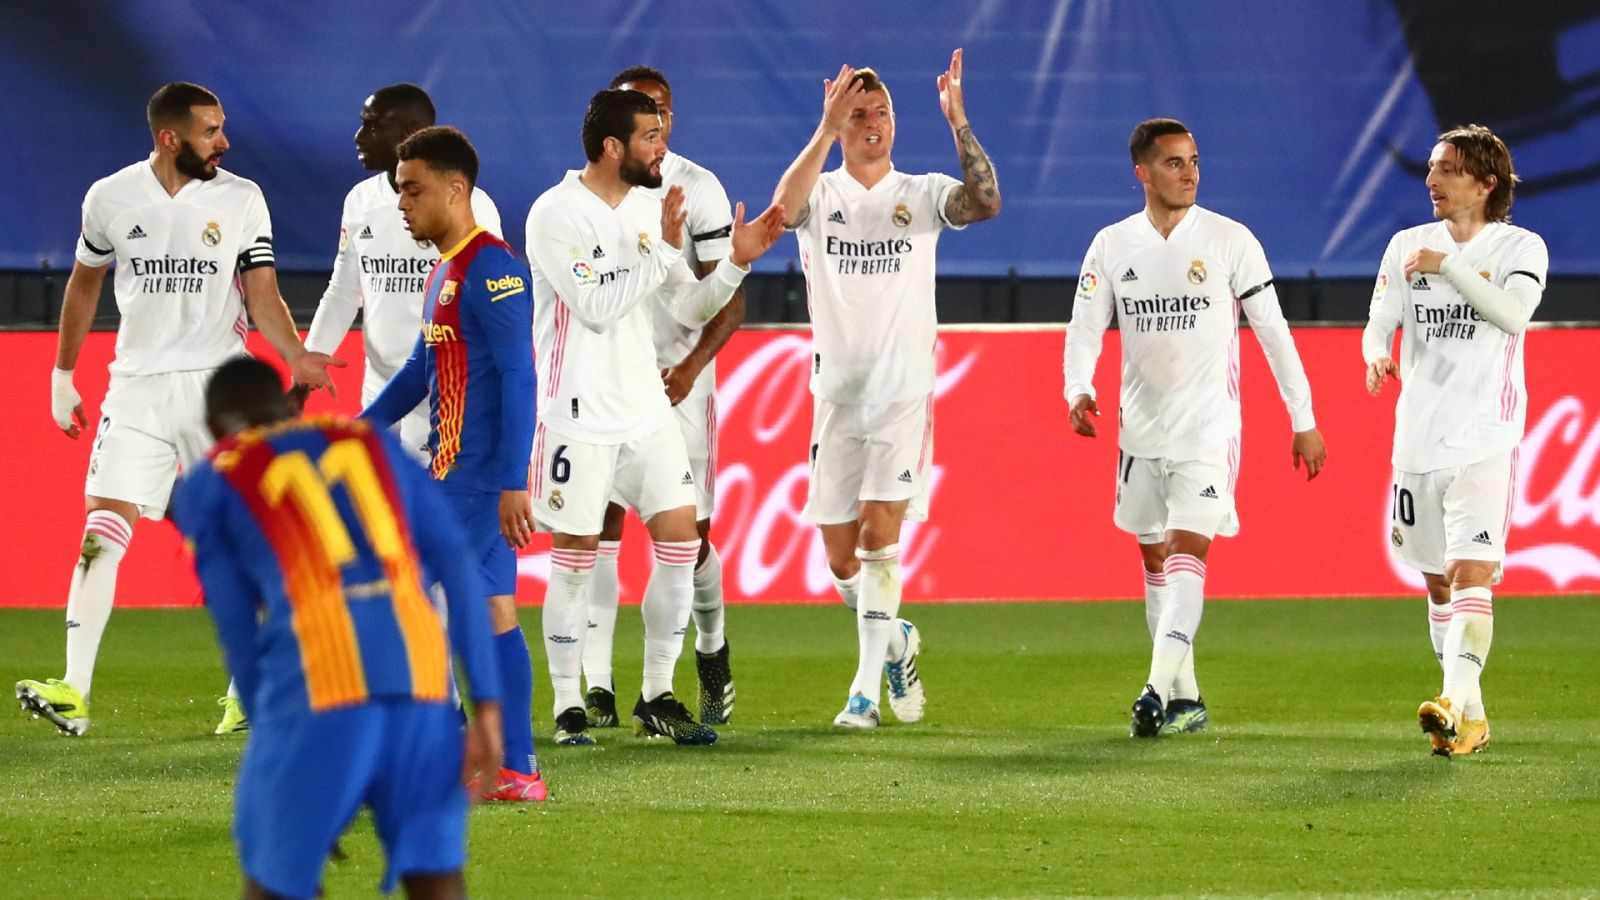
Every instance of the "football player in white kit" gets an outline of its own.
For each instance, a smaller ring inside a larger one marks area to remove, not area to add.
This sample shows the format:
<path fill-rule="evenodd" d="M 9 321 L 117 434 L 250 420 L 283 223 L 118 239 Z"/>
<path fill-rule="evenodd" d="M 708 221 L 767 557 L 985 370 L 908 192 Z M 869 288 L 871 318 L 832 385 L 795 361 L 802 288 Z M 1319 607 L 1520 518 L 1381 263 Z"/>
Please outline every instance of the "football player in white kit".
<path fill-rule="evenodd" d="M 1092 382 L 1106 327 L 1117 318 L 1122 344 L 1119 456 L 1114 524 L 1137 537 L 1143 563 L 1147 624 L 1154 644 L 1149 676 L 1132 709 L 1131 735 L 1145 737 L 1201 730 L 1209 719 L 1195 678 L 1193 643 L 1202 615 L 1207 552 L 1213 537 L 1238 533 L 1234 494 L 1240 457 L 1239 314 L 1242 309 L 1260 343 L 1291 418 L 1293 465 L 1305 464 L 1308 479 L 1316 477 L 1325 463 L 1325 447 L 1313 417 L 1309 384 L 1273 288 L 1273 277 L 1260 243 L 1244 225 L 1196 205 L 1200 160 L 1189 129 L 1173 119 L 1152 119 L 1137 125 L 1130 140 L 1131 161 L 1145 196 L 1145 209 L 1097 233 L 1083 262 L 1064 353 L 1065 392 L 1074 431 L 1095 438 L 1099 410 Z"/>
<path fill-rule="evenodd" d="M 1516 177 L 1510 152 L 1500 138 L 1483 126 L 1465 125 L 1440 135 L 1430 157 L 1426 182 L 1435 222 L 1403 230 L 1391 239 L 1381 264 L 1362 341 L 1368 391 L 1376 397 L 1385 378 L 1399 378 L 1402 385 L 1396 409 L 1391 496 L 1391 543 L 1398 558 L 1423 573 L 1429 594 L 1430 637 L 1444 673 L 1440 696 L 1421 704 L 1417 715 L 1435 754 L 1447 756 L 1480 752 L 1491 738 L 1479 683 L 1493 637 L 1492 585 L 1497 583 L 1513 508 L 1518 446 L 1525 428 L 1524 331 L 1543 294 L 1549 252 L 1540 236 L 1509 223 Z M 1395 329 L 1403 328 L 1401 366 L 1391 356 Z"/>
<path fill-rule="evenodd" d="M 710 725 L 726 723 L 731 716 L 735 695 L 725 634 L 721 562 L 708 536 L 714 504 L 716 450 L 715 356 L 744 320 L 743 287 L 739 287 L 728 302 L 702 329 L 681 325 L 660 303 L 649 306 L 658 367 L 687 449 L 696 493 L 695 507 L 700 546 L 693 577 L 695 641 L 700 722 Z M 588 595 L 589 624 L 583 652 L 586 710 L 591 727 L 611 727 L 619 724 L 612 675 L 613 640 L 618 609 L 617 561 L 624 525 L 625 508 L 614 500 L 607 509 Z M 728 196 L 714 173 L 669 150 L 661 165 L 663 186 L 652 190 L 660 197 L 673 184 L 683 188 L 689 238 L 682 251 L 691 272 L 705 278 L 728 253 L 732 219 Z M 641 91 L 655 101 L 662 117 L 662 144 L 669 144 L 674 122 L 671 88 L 663 72 L 647 66 L 632 66 L 615 75 L 609 87 Z"/>
<path fill-rule="evenodd" d="M 693 474 L 656 360 L 649 306 L 660 304 L 685 328 L 702 328 L 729 300 L 753 262 L 781 235 L 782 209 L 774 206 L 746 225 L 741 204 L 734 213 L 729 253 L 708 277 L 699 280 L 683 261 L 686 209 L 680 186 L 657 198 L 666 149 L 655 101 L 635 90 L 605 90 L 593 96 L 581 130 L 587 164 L 538 197 L 527 219 L 528 251 L 534 281 L 534 334 L 540 393 L 532 466 L 533 507 L 538 527 L 554 532 L 551 572 L 543 613 L 558 745 L 592 744 L 579 682 L 587 617 L 587 588 L 608 503 L 615 495 L 638 512 L 654 540 L 655 567 L 642 603 L 645 643 L 642 690 L 632 713 L 636 731 L 686 744 L 713 744 L 716 732 L 697 721 L 672 694 L 672 677 L 689 621 L 694 592 L 692 572 L 699 554 Z"/>
<path fill-rule="evenodd" d="M 897 617 L 901 598 L 899 545 L 902 522 L 927 518 L 932 458 L 936 328 L 935 287 L 936 245 L 941 231 L 994 217 L 1002 205 L 994 169 L 967 121 L 962 84 L 963 53 L 957 48 L 946 71 L 936 78 L 939 104 L 952 129 L 964 176 L 961 181 L 941 173 L 904 174 L 891 164 L 896 121 L 889 91 L 874 70 L 843 66 L 834 80 L 825 81 L 822 118 L 813 136 L 780 180 L 774 199 L 790 211 L 784 225 L 796 231 L 807 283 L 814 342 L 810 386 L 814 399 L 810 481 L 804 517 L 820 526 L 828 564 L 841 597 L 857 614 L 859 663 L 835 726 L 854 729 L 878 727 L 880 686 L 887 675 L 891 707 L 903 723 L 922 719 L 926 695 L 916 667 L 921 637 L 912 623 Z M 842 166 L 825 174 L 822 169 L 836 140 L 841 148 Z"/>
<path fill-rule="evenodd" d="M 321 299 L 306 338 L 308 348 L 330 353 L 336 350 L 353 323 L 358 309 L 363 311 L 363 338 L 366 360 L 361 401 L 364 409 L 406 361 L 421 326 L 425 279 L 441 253 L 431 243 L 414 238 L 406 228 L 398 204 L 396 147 L 410 135 L 435 123 L 435 107 L 426 92 L 416 85 L 401 83 L 376 89 L 364 102 L 355 141 L 358 159 L 367 170 L 376 173 L 353 187 L 346 196 L 341 216 L 339 248 L 330 280 Z M 399 437 L 409 453 L 423 463 L 428 462 L 429 412 L 425 402 L 399 423 Z M 494 203 L 480 187 L 474 187 L 471 202 L 476 223 L 496 236 L 502 236 L 501 221 Z"/>
<path fill-rule="evenodd" d="M 53 419 L 74 440 L 89 424 L 72 378 L 78 355 L 93 322 L 107 266 L 116 263 L 114 292 L 121 320 L 86 480 L 86 527 L 67 597 L 67 667 L 63 679 L 18 681 L 15 691 L 23 709 L 48 719 L 68 735 L 80 735 L 89 728 L 89 702 L 95 658 L 113 605 L 116 574 L 139 518 L 163 518 L 178 470 L 197 459 L 212 442 L 204 421 L 203 389 L 213 369 L 243 352 L 250 318 L 303 384 L 332 389 L 326 369 L 344 362 L 304 349 L 276 281 L 269 212 L 258 185 L 218 168 L 228 145 L 221 102 L 204 87 L 182 82 L 165 85 L 148 102 L 147 117 L 155 145 L 150 156 L 94 183 L 86 194 L 75 262 L 64 295 L 51 401 Z"/>

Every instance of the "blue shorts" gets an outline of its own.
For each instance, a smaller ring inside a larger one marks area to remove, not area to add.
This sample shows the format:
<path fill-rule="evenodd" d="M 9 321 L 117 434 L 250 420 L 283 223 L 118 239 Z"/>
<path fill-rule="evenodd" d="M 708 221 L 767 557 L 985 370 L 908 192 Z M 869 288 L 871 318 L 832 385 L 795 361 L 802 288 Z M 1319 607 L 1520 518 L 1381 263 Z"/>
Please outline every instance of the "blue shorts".
<path fill-rule="evenodd" d="M 401 877 L 414 874 L 442 874 L 461 870 L 465 865 L 468 798 L 462 779 L 464 743 L 461 714 L 449 704 L 423 704 L 401 698 L 283 719 L 255 719 L 237 777 L 234 835 L 245 874 L 274 894 L 297 898 L 317 896 L 326 859 L 339 836 L 364 804 L 372 809 L 377 833 L 388 860 L 382 889 L 392 891 Z"/>
<path fill-rule="evenodd" d="M 500 493 L 452 487 L 441 484 L 447 502 L 454 510 L 467 535 L 468 545 L 477 556 L 480 575 L 489 596 L 515 595 L 517 582 L 516 551 L 510 547 L 501 533 L 499 514 Z"/>

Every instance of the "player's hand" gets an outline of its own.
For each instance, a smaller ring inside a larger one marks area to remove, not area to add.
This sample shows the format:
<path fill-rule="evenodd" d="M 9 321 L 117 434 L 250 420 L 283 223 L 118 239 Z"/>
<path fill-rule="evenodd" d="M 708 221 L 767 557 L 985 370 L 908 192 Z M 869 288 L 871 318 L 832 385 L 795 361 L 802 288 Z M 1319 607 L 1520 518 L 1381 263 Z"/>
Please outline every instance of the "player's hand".
<path fill-rule="evenodd" d="M 744 222 L 745 209 L 742 202 L 736 204 L 734 221 L 731 234 L 730 261 L 741 268 L 747 268 L 751 262 L 763 255 L 781 238 L 784 229 L 785 209 L 781 204 L 774 203 L 756 218 L 748 223 Z"/>
<path fill-rule="evenodd" d="M 1304 461 L 1308 481 L 1314 479 L 1325 466 L 1326 452 L 1324 441 L 1317 429 L 1313 428 L 1308 430 L 1295 433 L 1292 446 L 1293 465 L 1297 471 Z"/>
<path fill-rule="evenodd" d="M 300 416 L 304 411 L 304 407 L 307 399 L 312 390 L 310 386 L 298 383 L 294 383 L 285 394 L 285 400 L 288 405 L 291 416 Z"/>
<path fill-rule="evenodd" d="M 1422 248 L 1409 255 L 1404 262 L 1403 270 L 1408 282 L 1416 273 L 1431 274 L 1438 274 L 1446 254 L 1427 248 Z"/>
<path fill-rule="evenodd" d="M 837 137 L 848 122 L 857 100 L 863 90 L 861 82 L 852 82 L 855 71 L 850 65 L 843 65 L 834 80 L 824 79 L 824 94 L 822 115 L 819 129 L 829 138 Z"/>
<path fill-rule="evenodd" d="M 685 399 L 694 386 L 703 367 L 691 357 L 687 357 L 676 366 L 661 371 L 662 378 L 666 394 L 672 406 L 677 406 Z"/>
<path fill-rule="evenodd" d="M 337 399 L 337 390 L 328 372 L 328 368 L 342 368 L 348 366 L 347 362 L 324 353 L 305 351 L 291 361 L 291 378 L 294 383 L 306 385 L 311 389 L 326 389 L 333 398 Z"/>
<path fill-rule="evenodd" d="M 484 701 L 475 704 L 472 717 L 466 732 L 462 779 L 469 792 L 469 799 L 474 802 L 480 799 L 497 778 L 503 753 L 501 715 L 500 704 L 496 701 Z"/>
<path fill-rule="evenodd" d="M 1370 395 L 1375 397 L 1379 395 L 1383 383 L 1386 377 L 1399 381 L 1398 366 L 1391 357 L 1380 357 L 1367 366 L 1366 377 L 1366 386 Z"/>
<path fill-rule="evenodd" d="M 52 415 L 58 427 L 70 438 L 77 439 L 88 424 L 80 396 L 73 385 L 73 370 L 63 370 L 56 368 L 52 370 L 51 387 L 51 401 Z"/>
<path fill-rule="evenodd" d="M 511 547 L 518 549 L 525 547 L 531 540 L 534 528 L 531 510 L 531 497 L 529 491 L 525 489 L 501 491 L 499 509 L 502 536 Z"/>
<path fill-rule="evenodd" d="M 1097 429 L 1092 419 L 1099 416 L 1100 412 L 1096 401 L 1087 394 L 1079 394 L 1074 399 L 1071 407 L 1070 422 L 1073 429 L 1077 434 L 1088 437 L 1097 437 Z"/>
<path fill-rule="evenodd" d="M 673 185 L 668 190 L 662 202 L 661 223 L 662 240 L 680 251 L 683 246 L 683 236 L 687 213 L 685 202 L 685 194 L 681 186 Z"/>
<path fill-rule="evenodd" d="M 964 95 L 962 86 L 963 50 L 958 47 L 952 54 L 950 65 L 947 70 L 937 78 L 939 107 L 952 127 L 958 129 L 968 124 L 965 109 Z"/>

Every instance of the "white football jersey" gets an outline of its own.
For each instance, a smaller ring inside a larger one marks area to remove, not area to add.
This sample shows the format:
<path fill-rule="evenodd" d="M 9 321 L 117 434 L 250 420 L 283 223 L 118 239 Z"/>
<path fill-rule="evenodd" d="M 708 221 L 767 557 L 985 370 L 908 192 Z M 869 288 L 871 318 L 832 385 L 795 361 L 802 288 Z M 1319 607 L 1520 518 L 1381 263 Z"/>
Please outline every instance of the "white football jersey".
<path fill-rule="evenodd" d="M 700 262 L 715 262 L 727 257 L 731 249 L 732 212 L 725 189 L 712 172 L 679 155 L 669 152 L 662 163 L 663 187 L 649 191 L 661 198 L 672 185 L 682 186 L 685 195 L 686 235 L 683 256 L 690 271 L 698 275 Z M 667 369 L 680 363 L 698 344 L 703 328 L 688 328 L 674 319 L 666 307 L 653 303 L 650 307 L 658 369 Z M 697 394 L 712 390 L 715 385 L 715 357 L 701 372 L 691 392 Z"/>
<path fill-rule="evenodd" d="M 316 352 L 333 353 L 349 330 L 359 309 L 364 309 L 363 336 L 368 369 L 379 381 L 386 381 L 406 362 L 421 327 L 425 280 L 441 253 L 430 242 L 413 239 L 398 208 L 399 194 L 390 183 L 388 173 L 380 172 L 358 183 L 347 193 L 341 217 L 339 249 L 331 276 L 309 330 L 306 346 Z M 476 223 L 499 238 L 503 229 L 494 201 L 480 188 L 474 188 L 471 201 Z"/>
<path fill-rule="evenodd" d="M 943 173 L 911 175 L 892 170 L 869 191 L 842 167 L 822 174 L 809 195 L 807 216 L 795 226 L 802 265 L 806 275 L 813 340 L 810 387 L 812 394 L 838 404 L 884 404 L 924 397 L 934 389 L 936 332 L 935 283 L 936 245 L 943 227 L 953 227 L 943 215 L 948 197 L 962 183 Z"/>
<path fill-rule="evenodd" d="M 1273 277 L 1261 245 L 1244 225 L 1195 205 L 1165 239 L 1142 211 L 1098 232 L 1083 263 L 1067 336 L 1064 363 L 1067 399 L 1094 392 L 1092 380 L 1106 328 L 1116 316 L 1122 345 L 1119 447 L 1132 457 L 1186 460 L 1206 458 L 1240 433 L 1239 316 L 1242 308 L 1267 358 L 1296 433 L 1315 428 L 1309 384 L 1272 286 Z"/>
<path fill-rule="evenodd" d="M 1462 466 L 1489 458 L 1515 447 L 1523 437 L 1527 404 L 1524 376 L 1524 334 L 1510 335 L 1483 318 L 1441 274 L 1418 274 L 1408 282 L 1402 268 L 1408 255 L 1425 248 L 1456 255 L 1497 287 L 1544 288 L 1549 256 L 1543 240 L 1531 231 L 1504 223 L 1489 223 L 1464 245 L 1457 245 L 1444 222 L 1436 222 L 1397 232 L 1386 249 L 1377 278 L 1362 344 L 1366 362 L 1391 354 L 1394 331 L 1403 326 L 1399 363 L 1401 386 L 1396 411 L 1392 464 L 1401 471 L 1419 473 Z"/>
<path fill-rule="evenodd" d="M 211 369 L 243 352 L 248 323 L 237 276 L 251 268 L 274 265 L 270 216 L 258 185 L 221 169 L 212 180 L 192 179 L 171 197 L 153 172 L 153 155 L 94 183 L 84 199 L 81 234 L 75 258 L 86 266 L 103 267 L 115 261 L 114 292 L 121 319 L 109 372 L 116 377 Z"/>
<path fill-rule="evenodd" d="M 660 239 L 661 200 L 648 191 L 635 187 L 614 209 L 582 183 L 576 170 L 535 200 L 527 219 L 527 251 L 534 285 L 534 336 L 539 385 L 539 420 L 549 431 L 595 445 L 625 443 L 668 425 L 672 411 L 660 375 L 651 328 L 651 305 L 664 304 L 683 325 L 700 327 L 720 310 L 746 274 L 724 257 L 713 274 L 702 281 L 684 264 L 682 252 Z"/>

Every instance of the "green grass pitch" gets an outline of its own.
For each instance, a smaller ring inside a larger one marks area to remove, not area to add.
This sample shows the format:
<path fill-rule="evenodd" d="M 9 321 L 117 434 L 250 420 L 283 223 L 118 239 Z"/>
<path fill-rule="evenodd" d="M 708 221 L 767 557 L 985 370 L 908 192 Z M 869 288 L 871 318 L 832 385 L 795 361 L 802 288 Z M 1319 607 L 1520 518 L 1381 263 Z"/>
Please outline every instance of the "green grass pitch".
<path fill-rule="evenodd" d="M 735 720 L 714 748 L 682 748 L 634 739 L 629 729 L 601 731 L 599 748 L 552 748 L 542 647 L 535 647 L 537 729 L 553 799 L 545 806 L 475 808 L 467 882 L 475 896 L 1246 896 L 1271 895 L 1583 897 L 1600 895 L 1600 705 L 1594 687 L 1600 656 L 1600 599 L 1501 599 L 1486 689 L 1495 743 L 1470 759 L 1433 759 L 1413 716 L 1439 684 L 1421 601 L 1212 602 L 1199 637 L 1199 672 L 1213 720 L 1205 734 L 1138 742 L 1127 737 L 1127 711 L 1148 666 L 1143 613 L 1135 604 L 962 604 L 906 606 L 923 631 L 929 713 L 923 724 L 850 735 L 830 731 L 855 664 L 855 629 L 843 607 L 734 607 L 728 614 L 738 698 Z M 242 741 L 211 736 L 224 677 L 203 611 L 120 611 L 113 616 L 97 674 L 93 730 L 75 741 L 16 711 L 0 717 L 0 897 L 236 897 L 239 881 L 228 832 L 233 772 Z M 62 649 L 60 611 L 0 611 L 0 655 L 7 679 L 59 675 Z M 328 897 L 372 895 L 382 864 L 369 822 L 361 819 L 343 842 L 350 859 L 327 868 Z M 637 688 L 640 625 L 635 607 L 620 616 L 618 684 L 624 694 Z M 679 669 L 679 693 L 690 699 L 695 677 L 687 660 Z M 537 636 L 538 609 L 523 614 Z"/>

